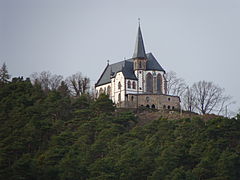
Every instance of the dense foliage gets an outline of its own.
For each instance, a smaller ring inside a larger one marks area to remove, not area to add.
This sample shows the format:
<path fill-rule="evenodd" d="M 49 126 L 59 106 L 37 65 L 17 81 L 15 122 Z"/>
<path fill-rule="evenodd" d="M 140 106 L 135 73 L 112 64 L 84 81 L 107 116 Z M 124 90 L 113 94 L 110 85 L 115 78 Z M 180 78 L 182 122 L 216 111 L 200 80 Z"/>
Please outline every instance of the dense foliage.
<path fill-rule="evenodd" d="M 32 85 L 29 79 L 16 78 L 0 87 L 0 179 L 61 179 L 65 180 L 86 179 L 183 179 L 213 179 L 217 180 L 240 179 L 240 116 L 232 119 L 220 117 L 206 121 L 198 118 L 175 120 L 160 119 L 150 122 L 143 126 L 135 126 L 138 120 L 134 113 L 128 112 L 116 112 L 114 106 L 107 96 L 103 95 L 94 101 L 89 95 L 82 95 L 78 98 L 71 98 L 68 94 L 68 89 L 63 84 L 57 89 L 45 93 L 38 85 Z"/>

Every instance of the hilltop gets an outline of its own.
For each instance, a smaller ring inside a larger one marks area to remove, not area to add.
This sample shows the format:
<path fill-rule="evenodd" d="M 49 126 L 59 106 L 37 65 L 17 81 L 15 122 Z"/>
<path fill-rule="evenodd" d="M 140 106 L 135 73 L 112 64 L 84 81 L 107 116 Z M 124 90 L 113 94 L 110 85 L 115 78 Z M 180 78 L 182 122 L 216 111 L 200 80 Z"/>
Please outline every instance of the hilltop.
<path fill-rule="evenodd" d="M 74 98 L 67 95 L 67 91 L 63 85 L 56 90 L 44 91 L 37 85 L 32 85 L 29 79 L 16 78 L 11 82 L 4 84 L 0 89 L 0 179 L 62 179 L 66 180 L 75 179 L 192 179 L 240 179 L 240 158 L 239 154 L 240 142 L 240 116 L 231 119 L 213 115 L 203 116 L 191 114 L 166 113 L 146 111 L 135 113 L 131 111 L 117 111 L 112 103 L 105 94 L 94 100 L 90 95 L 84 94 Z"/>

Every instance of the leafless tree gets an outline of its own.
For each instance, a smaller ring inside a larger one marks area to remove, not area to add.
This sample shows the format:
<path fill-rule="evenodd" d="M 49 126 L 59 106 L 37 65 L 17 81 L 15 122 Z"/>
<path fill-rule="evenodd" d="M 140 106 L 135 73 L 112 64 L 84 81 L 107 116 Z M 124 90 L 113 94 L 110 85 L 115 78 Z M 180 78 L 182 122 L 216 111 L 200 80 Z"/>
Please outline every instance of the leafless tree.
<path fill-rule="evenodd" d="M 230 99 L 230 97 L 225 95 L 224 94 L 224 89 L 219 87 L 219 86 L 214 84 L 213 82 L 200 81 L 198 82 L 193 84 L 192 89 L 195 99 L 195 106 L 198 111 L 203 114 L 207 114 L 212 112 L 212 111 L 216 112 L 218 111 L 220 112 L 225 105 Z"/>
<path fill-rule="evenodd" d="M 90 80 L 89 78 L 84 76 L 80 73 L 75 73 L 77 74 L 74 74 L 70 76 L 66 79 L 66 82 L 71 92 L 74 96 L 78 96 L 84 93 L 87 93 L 88 89 L 89 91 L 90 85 Z"/>
<path fill-rule="evenodd" d="M 44 91 L 55 90 L 61 85 L 61 80 L 62 82 L 63 77 L 60 75 L 53 74 L 53 75 L 48 71 L 44 71 L 40 73 L 34 73 L 30 76 L 33 83 L 34 84 L 39 84 L 41 86 Z"/>
<path fill-rule="evenodd" d="M 166 73 L 167 89 L 167 94 L 178 96 L 180 96 L 181 97 L 185 91 L 187 87 L 186 83 L 185 83 L 184 79 L 180 78 L 178 78 L 175 72 L 171 71 Z"/>
<path fill-rule="evenodd" d="M 195 101 L 196 99 L 192 88 L 191 87 L 187 87 L 185 92 L 184 93 L 182 97 L 182 103 L 183 107 L 186 111 L 193 112 L 194 112 L 195 108 Z"/>

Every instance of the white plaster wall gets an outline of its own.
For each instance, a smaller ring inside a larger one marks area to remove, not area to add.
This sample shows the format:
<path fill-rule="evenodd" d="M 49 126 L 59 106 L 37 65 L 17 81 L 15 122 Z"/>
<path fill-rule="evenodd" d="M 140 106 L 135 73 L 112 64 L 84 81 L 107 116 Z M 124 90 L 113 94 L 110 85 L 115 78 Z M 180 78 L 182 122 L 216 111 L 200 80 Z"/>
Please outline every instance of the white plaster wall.
<path fill-rule="evenodd" d="M 113 97 L 112 99 L 114 103 L 119 103 L 118 98 L 118 94 L 121 93 L 121 101 L 125 101 L 125 79 L 122 73 L 123 72 L 118 72 L 115 77 L 114 80 L 111 81 L 114 82 L 113 85 Z M 121 89 L 118 89 L 118 85 L 119 81 L 121 84 Z"/>
<path fill-rule="evenodd" d="M 105 92 L 105 94 L 107 94 L 107 88 L 109 86 L 111 87 L 111 83 L 109 83 L 96 87 L 96 94 L 97 94 L 97 98 L 99 96 L 101 87 L 103 89 L 103 92 Z M 105 90 L 105 91 L 104 91 Z"/>
<path fill-rule="evenodd" d="M 137 76 L 138 81 L 137 88 L 138 88 L 138 92 L 139 94 L 143 92 L 144 92 L 144 71 L 142 70 L 136 70 L 134 71 L 136 78 Z"/>

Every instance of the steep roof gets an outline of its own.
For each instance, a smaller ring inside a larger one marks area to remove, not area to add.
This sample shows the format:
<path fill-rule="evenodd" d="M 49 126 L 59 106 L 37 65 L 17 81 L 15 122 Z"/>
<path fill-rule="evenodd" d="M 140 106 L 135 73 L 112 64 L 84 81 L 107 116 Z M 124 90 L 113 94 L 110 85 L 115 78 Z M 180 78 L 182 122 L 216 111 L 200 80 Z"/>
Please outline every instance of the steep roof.
<path fill-rule="evenodd" d="M 140 24 L 139 24 L 137 36 L 136 40 L 135 47 L 133 55 L 132 59 L 133 58 L 146 58 L 146 55 L 144 45 L 143 39 L 141 31 Z"/>
<path fill-rule="evenodd" d="M 133 58 L 130 58 L 130 59 L 118 62 L 107 66 L 104 71 L 95 85 L 95 86 L 99 86 L 105 84 L 110 83 L 112 77 L 115 77 L 118 72 L 122 72 L 125 78 L 128 79 L 137 80 L 137 78 L 135 75 L 133 65 Z M 148 53 L 147 55 L 146 53 L 147 63 L 146 70 L 150 70 L 165 71 L 161 66 L 153 55 L 152 53 Z"/>

